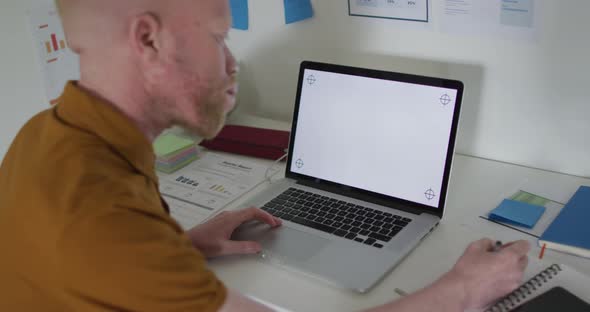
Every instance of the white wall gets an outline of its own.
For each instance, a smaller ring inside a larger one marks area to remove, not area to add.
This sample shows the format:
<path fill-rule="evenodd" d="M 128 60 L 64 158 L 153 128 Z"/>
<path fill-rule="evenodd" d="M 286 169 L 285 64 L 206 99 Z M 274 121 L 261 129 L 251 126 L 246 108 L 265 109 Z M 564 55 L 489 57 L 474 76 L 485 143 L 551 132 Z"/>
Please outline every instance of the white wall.
<path fill-rule="evenodd" d="M 306 59 L 325 61 L 454 78 L 466 82 L 466 92 L 458 150 L 463 153 L 583 176 L 590 176 L 590 87 L 590 20 L 587 16 L 590 11 L 590 0 L 536 0 L 536 9 L 540 10 L 540 36 L 536 42 L 520 42 L 484 36 L 476 37 L 443 34 L 437 31 L 413 30 L 401 27 L 393 21 L 348 16 L 347 0 L 315 0 L 316 19 L 288 26 L 284 25 L 282 1 L 250 0 L 251 28 L 248 32 L 233 31 L 230 36 L 230 45 L 242 63 L 242 93 L 239 99 L 243 110 L 253 110 L 270 117 L 290 119 L 295 95 L 299 61 Z M 438 16 L 440 0 L 434 0 L 434 17 Z"/>
<path fill-rule="evenodd" d="M 49 106 L 45 102 L 45 95 L 39 70 L 36 53 L 29 28 L 27 19 L 25 14 L 33 0 L 0 0 L 0 133 L 0 159 L 2 159 L 18 131 L 28 119 Z M 47 0 L 34 0 L 40 3 Z"/>
<path fill-rule="evenodd" d="M 288 120 L 292 115 L 299 61 L 307 59 L 462 79 L 467 87 L 458 150 L 463 153 L 583 176 L 590 176 L 590 140 L 586 138 L 590 131 L 590 37 L 587 32 L 590 28 L 590 0 L 535 0 L 541 12 L 540 37 L 536 43 L 524 43 L 487 37 L 469 37 L 443 34 L 437 31 L 411 30 L 388 20 L 348 17 L 347 0 L 314 0 L 316 18 L 288 26 L 284 24 L 282 0 L 250 0 L 251 28 L 248 32 L 232 31 L 230 45 L 242 62 L 240 111 L 253 111 L 266 116 Z M 33 115 L 46 107 L 36 58 L 24 13 L 33 0 L 0 0 L 0 39 L 2 49 L 0 61 L 0 160 L 19 128 Z M 438 15 L 436 2 L 434 16 Z"/>

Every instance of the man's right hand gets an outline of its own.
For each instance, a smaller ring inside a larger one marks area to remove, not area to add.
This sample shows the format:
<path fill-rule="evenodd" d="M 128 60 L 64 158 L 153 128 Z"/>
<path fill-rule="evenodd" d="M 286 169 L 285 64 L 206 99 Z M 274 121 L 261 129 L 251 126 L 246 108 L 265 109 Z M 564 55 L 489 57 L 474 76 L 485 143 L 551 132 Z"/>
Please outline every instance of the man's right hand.
<path fill-rule="evenodd" d="M 499 250 L 495 252 L 492 251 L 494 247 L 494 241 L 487 239 L 483 239 L 470 244 L 462 256 L 455 265 L 442 279 L 450 279 L 457 283 L 461 284 L 464 291 L 464 305 L 465 309 L 482 308 L 489 304 L 494 300 L 507 294 L 517 288 L 522 282 L 524 271 L 528 263 L 528 259 L 527 254 L 530 249 L 530 244 L 526 241 L 522 240 L 507 244 Z"/>
<path fill-rule="evenodd" d="M 372 312 L 398 312 L 465 311 L 484 307 L 515 289 L 519 286 L 522 280 L 524 270 L 528 263 L 527 253 L 530 249 L 529 243 L 525 241 L 517 241 L 506 245 L 498 251 L 493 252 L 494 241 L 487 239 L 483 239 L 470 244 L 453 268 L 436 282 L 425 288 L 399 300 L 368 310 Z M 222 311 L 268 311 L 266 307 L 257 304 L 249 299 L 230 292 Z"/>

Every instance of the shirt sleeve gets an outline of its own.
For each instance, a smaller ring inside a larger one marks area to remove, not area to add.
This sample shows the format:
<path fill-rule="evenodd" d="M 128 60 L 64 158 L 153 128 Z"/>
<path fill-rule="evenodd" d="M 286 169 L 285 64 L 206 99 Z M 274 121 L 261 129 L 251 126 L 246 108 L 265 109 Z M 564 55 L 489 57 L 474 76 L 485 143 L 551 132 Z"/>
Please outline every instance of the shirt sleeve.
<path fill-rule="evenodd" d="M 119 204 L 112 204 L 111 207 L 84 207 L 83 209 L 97 209 L 95 213 L 83 213 L 84 217 L 76 220 L 65 227 L 62 239 L 58 242 L 59 254 L 58 265 L 72 310 L 80 311 L 217 311 L 224 303 L 227 293 L 226 288 L 206 266 L 206 260 L 191 244 L 187 236 L 157 214 L 150 214 Z"/>

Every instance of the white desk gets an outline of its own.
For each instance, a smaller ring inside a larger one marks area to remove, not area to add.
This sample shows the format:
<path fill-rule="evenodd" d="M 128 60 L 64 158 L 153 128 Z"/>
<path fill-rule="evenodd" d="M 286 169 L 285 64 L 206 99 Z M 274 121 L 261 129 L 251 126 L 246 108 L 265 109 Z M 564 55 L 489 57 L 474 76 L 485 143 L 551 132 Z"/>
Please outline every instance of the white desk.
<path fill-rule="evenodd" d="M 253 256 L 212 260 L 210 266 L 229 287 L 293 311 L 355 311 L 384 303 L 397 298 L 394 289 L 399 288 L 410 292 L 425 286 L 450 269 L 469 242 L 485 236 L 504 241 L 519 239 L 528 239 L 534 246 L 529 256 L 536 259 L 539 252 L 535 238 L 479 218 L 483 213 L 492 209 L 503 199 L 525 183 L 531 189 L 544 190 L 545 195 L 553 199 L 566 201 L 577 189 L 579 185 L 590 185 L 590 180 L 461 155 L 456 155 L 447 204 L 447 212 L 438 228 L 415 249 L 408 257 L 368 294 L 361 295 L 329 285 L 298 273 L 291 272 L 259 261 Z M 590 276 L 590 260 L 571 256 L 547 250 L 542 264 L 565 263 Z M 231 205 L 228 209 L 242 208 L 243 203 L 269 185 L 262 185 Z M 257 124 L 261 126 L 270 125 L 261 119 L 249 117 L 234 120 L 234 124 Z M 286 129 L 286 124 L 275 123 L 270 127 Z"/>

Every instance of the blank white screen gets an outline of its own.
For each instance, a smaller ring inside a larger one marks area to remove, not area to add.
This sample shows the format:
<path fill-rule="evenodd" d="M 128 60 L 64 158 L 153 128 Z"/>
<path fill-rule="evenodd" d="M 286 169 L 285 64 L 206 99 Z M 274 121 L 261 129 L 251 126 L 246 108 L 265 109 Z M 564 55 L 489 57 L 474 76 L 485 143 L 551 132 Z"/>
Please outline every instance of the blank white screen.
<path fill-rule="evenodd" d="M 298 115 L 298 123 L 293 148 L 291 171 L 301 174 L 427 205 L 433 207 L 438 207 L 457 94 L 457 90 L 306 69 L 304 73 L 304 78 Z"/>

